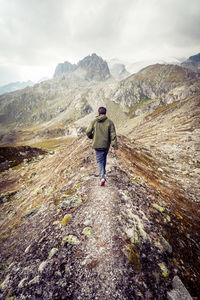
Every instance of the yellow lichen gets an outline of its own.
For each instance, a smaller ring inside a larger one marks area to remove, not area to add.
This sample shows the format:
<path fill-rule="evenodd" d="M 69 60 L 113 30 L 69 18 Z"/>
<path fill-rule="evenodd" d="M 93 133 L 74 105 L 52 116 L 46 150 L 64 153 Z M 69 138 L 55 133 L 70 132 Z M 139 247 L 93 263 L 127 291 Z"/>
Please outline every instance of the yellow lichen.
<path fill-rule="evenodd" d="M 75 188 L 76 191 L 83 183 L 84 182 L 82 182 L 81 182 L 77 184 Z"/>
<path fill-rule="evenodd" d="M 61 222 L 62 225 L 66 225 L 72 218 L 72 215 L 68 214 L 70 215 L 65 215 Z"/>
<path fill-rule="evenodd" d="M 162 212 L 160 213 L 164 212 L 164 208 L 155 203 L 153 203 L 152 206 L 160 212 Z"/>
<path fill-rule="evenodd" d="M 172 220 L 171 219 L 169 215 L 165 215 L 167 216 L 164 218 L 164 223 L 168 223 Z"/>
<path fill-rule="evenodd" d="M 158 265 L 160 268 L 162 272 L 162 274 L 165 278 L 166 277 L 169 275 L 169 272 L 167 268 L 164 263 L 159 263 Z"/>
<path fill-rule="evenodd" d="M 138 179 L 136 178 L 131 178 L 131 182 L 132 181 L 136 183 L 138 183 Z"/>
<path fill-rule="evenodd" d="M 180 213 L 176 211 L 175 214 L 178 218 L 183 219 L 183 218 L 180 214 Z"/>

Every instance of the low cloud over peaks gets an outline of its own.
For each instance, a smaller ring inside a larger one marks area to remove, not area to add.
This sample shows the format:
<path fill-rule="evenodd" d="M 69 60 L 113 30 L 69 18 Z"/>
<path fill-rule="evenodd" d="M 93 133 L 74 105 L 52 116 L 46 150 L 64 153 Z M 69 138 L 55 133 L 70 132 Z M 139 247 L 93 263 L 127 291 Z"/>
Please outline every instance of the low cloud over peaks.
<path fill-rule="evenodd" d="M 13 69 L 12 73 L 18 72 L 19 77 L 30 75 L 30 79 L 34 72 L 36 77 L 37 68 L 54 72 L 55 64 L 66 60 L 76 62 L 83 57 L 94 52 L 106 58 L 117 57 L 133 61 L 137 60 L 148 59 L 152 56 L 160 58 L 175 56 L 189 56 L 199 52 L 200 46 L 200 2 L 196 0 L 187 1 L 183 0 L 172 1 L 168 0 L 140 0 L 104 0 L 100 1 L 94 0 L 58 0 L 48 0 L 43 1 L 37 0 L 23 0 L 11 1 L 1 0 L 0 23 L 0 43 L 1 47 L 0 62 L 1 79 L 6 65 L 9 69 Z M 22 75 L 22 66 L 30 69 L 29 73 Z M 38 74 L 38 78 L 46 75 L 49 76 L 53 74 Z"/>

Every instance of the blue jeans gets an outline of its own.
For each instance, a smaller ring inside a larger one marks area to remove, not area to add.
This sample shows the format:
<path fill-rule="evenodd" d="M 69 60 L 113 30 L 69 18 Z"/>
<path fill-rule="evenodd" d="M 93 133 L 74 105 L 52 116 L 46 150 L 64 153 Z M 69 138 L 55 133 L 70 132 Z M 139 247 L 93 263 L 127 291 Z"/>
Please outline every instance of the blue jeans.
<path fill-rule="evenodd" d="M 102 150 L 96 150 L 95 148 L 96 154 L 96 162 L 97 160 L 99 174 L 100 180 L 103 179 L 105 179 L 106 169 L 106 163 L 108 151 L 108 149 Z"/>

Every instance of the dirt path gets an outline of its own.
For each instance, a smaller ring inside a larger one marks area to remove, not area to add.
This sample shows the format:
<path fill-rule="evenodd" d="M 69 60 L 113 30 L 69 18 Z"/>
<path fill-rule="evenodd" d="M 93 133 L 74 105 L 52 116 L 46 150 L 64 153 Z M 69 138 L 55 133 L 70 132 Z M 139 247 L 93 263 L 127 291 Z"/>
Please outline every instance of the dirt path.
<path fill-rule="evenodd" d="M 108 176 L 108 180 L 103 188 L 99 186 L 99 181 L 96 177 L 89 182 L 88 201 L 88 205 L 83 208 L 76 216 L 76 220 L 86 226 L 85 228 L 91 228 L 91 236 L 86 237 L 82 250 L 84 254 L 84 260 L 81 262 L 82 268 L 81 272 L 77 275 L 77 280 L 81 282 L 80 288 L 75 293 L 75 298 L 80 299 L 107 299 L 123 299 L 125 296 L 124 286 L 123 282 L 125 278 L 123 278 L 125 266 L 122 253 L 119 248 L 119 243 L 117 237 L 119 235 L 117 217 L 117 210 L 119 210 L 120 197 L 117 188 L 112 180 Z M 115 163 L 114 159 L 109 158 L 109 162 L 107 168 L 107 172 L 110 174 L 112 167 Z M 87 278 L 86 281 L 80 279 L 82 278 Z"/>

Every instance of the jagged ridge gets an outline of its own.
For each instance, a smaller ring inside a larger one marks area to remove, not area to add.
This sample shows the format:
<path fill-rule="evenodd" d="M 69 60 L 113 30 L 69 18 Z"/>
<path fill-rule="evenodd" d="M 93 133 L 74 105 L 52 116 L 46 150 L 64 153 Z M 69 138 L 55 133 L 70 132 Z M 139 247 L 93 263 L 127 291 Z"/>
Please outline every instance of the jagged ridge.
<path fill-rule="evenodd" d="M 54 78 L 63 74 L 76 72 L 76 74 L 80 71 L 84 70 L 85 72 L 85 76 L 84 76 L 86 80 L 96 80 L 101 81 L 109 78 L 110 76 L 110 72 L 106 61 L 105 61 L 94 53 L 90 56 L 90 55 L 86 57 L 79 61 L 77 65 L 76 64 L 72 64 L 68 62 L 64 62 L 62 65 L 62 63 L 57 66 L 54 74 Z"/>

